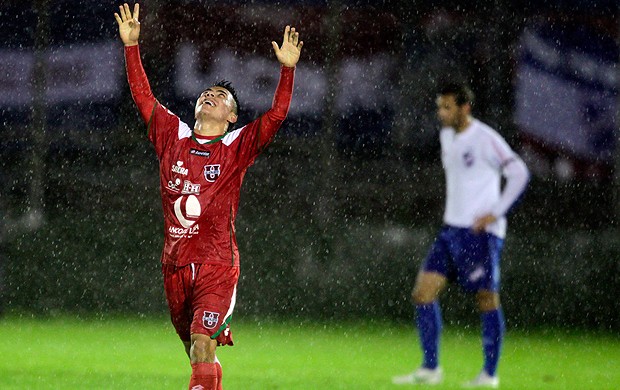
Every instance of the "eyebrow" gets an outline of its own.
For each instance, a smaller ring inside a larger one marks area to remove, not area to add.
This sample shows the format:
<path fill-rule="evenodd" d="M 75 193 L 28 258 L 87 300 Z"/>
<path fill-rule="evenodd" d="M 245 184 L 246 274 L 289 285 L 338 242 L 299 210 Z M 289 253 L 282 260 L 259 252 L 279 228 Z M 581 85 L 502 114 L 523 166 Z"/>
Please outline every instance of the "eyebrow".
<path fill-rule="evenodd" d="M 201 96 L 206 93 L 206 92 L 211 91 L 215 93 L 223 94 L 223 95 L 227 96 L 228 94 L 226 89 L 222 88 L 221 89 L 216 87 L 216 89 L 212 88 L 209 88 L 205 90 L 201 93 Z"/>

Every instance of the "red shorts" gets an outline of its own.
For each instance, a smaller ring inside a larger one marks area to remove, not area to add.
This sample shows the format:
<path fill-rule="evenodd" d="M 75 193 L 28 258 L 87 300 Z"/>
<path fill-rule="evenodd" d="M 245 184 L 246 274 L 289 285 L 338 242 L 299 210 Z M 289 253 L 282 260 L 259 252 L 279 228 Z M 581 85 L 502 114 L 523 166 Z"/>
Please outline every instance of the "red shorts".
<path fill-rule="evenodd" d="M 188 343 L 191 339 L 191 333 L 204 334 L 218 341 L 218 345 L 233 345 L 232 334 L 229 327 L 236 299 L 236 288 L 239 275 L 239 267 L 232 267 L 223 265 L 203 264 L 191 264 L 181 267 L 163 264 L 162 269 L 165 291 L 172 322 L 181 340 Z"/>

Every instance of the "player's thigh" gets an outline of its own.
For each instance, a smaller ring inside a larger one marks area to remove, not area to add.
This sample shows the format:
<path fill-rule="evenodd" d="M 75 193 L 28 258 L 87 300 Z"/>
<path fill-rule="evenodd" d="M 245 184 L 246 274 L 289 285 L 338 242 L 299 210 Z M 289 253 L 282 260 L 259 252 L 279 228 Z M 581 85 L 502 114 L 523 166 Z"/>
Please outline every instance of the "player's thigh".
<path fill-rule="evenodd" d="M 186 293 L 189 289 L 189 284 L 191 281 L 191 273 L 189 266 L 183 267 L 178 267 L 164 264 L 162 267 L 162 271 L 164 283 L 164 289 L 172 323 L 177 333 L 184 344 L 189 344 L 190 340 L 190 327 L 192 320 L 192 313 L 189 301 L 190 299 Z"/>
<path fill-rule="evenodd" d="M 435 301 L 440 293 L 445 287 L 447 283 L 447 279 L 443 274 L 421 270 L 417 276 L 415 285 L 412 294 L 413 301 L 417 304 L 427 304 Z"/>
<path fill-rule="evenodd" d="M 192 301 L 193 313 L 193 319 L 191 325 L 191 334 L 201 334 L 206 335 L 224 345 L 233 345 L 232 334 L 229 327 L 236 300 L 236 290 L 239 273 L 238 267 L 233 267 L 205 264 L 201 264 L 197 272 L 198 276 L 195 282 Z"/>
<path fill-rule="evenodd" d="M 412 292 L 412 298 L 415 304 L 423 304 L 433 302 L 445 286 L 447 282 L 447 277 L 450 267 L 451 256 L 449 248 L 450 230 L 448 227 L 442 227 L 431 247 L 427 255 L 417 276 L 415 285 Z"/>
<path fill-rule="evenodd" d="M 491 234 L 487 233 L 481 233 L 465 232 L 459 239 L 459 246 L 461 250 L 455 254 L 455 261 L 457 272 L 457 282 L 464 291 L 471 293 L 476 293 L 481 292 L 481 300 L 488 296 L 483 291 L 495 292 L 499 291 L 500 281 L 500 257 L 503 241 Z"/>

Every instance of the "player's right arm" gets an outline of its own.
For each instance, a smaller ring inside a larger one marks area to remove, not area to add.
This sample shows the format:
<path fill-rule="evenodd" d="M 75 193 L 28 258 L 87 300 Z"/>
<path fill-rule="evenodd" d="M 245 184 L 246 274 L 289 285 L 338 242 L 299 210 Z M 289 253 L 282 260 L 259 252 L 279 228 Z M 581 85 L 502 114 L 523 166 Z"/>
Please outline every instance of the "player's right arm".
<path fill-rule="evenodd" d="M 119 7 L 119 13 L 115 13 L 114 15 L 119 27 L 119 35 L 125 47 L 126 70 L 129 84 L 132 96 L 136 104 L 145 123 L 149 123 L 153 112 L 157 102 L 153 95 L 141 61 L 138 42 L 140 32 L 139 13 L 139 4 L 135 3 L 133 15 L 127 3 Z"/>
<path fill-rule="evenodd" d="M 282 43 L 280 47 L 275 41 L 271 41 L 276 56 L 281 65 L 280 70 L 280 78 L 274 96 L 272 103 L 272 107 L 254 122 L 258 123 L 255 140 L 252 144 L 250 155 L 252 159 L 262 151 L 272 140 L 288 113 L 292 97 L 295 69 L 296 65 L 299 60 L 303 43 L 299 38 L 299 33 L 294 28 L 287 25 L 285 29 Z"/>

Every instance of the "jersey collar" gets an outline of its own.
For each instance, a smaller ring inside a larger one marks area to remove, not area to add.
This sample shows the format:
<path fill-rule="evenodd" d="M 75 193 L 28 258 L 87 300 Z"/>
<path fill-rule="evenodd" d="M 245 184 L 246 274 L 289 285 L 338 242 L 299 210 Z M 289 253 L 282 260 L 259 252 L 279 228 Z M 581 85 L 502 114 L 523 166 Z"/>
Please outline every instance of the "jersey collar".
<path fill-rule="evenodd" d="M 194 131 L 192 131 L 192 134 L 191 139 L 197 143 L 202 145 L 206 145 L 211 144 L 218 142 L 224 138 L 227 135 L 228 131 L 227 131 L 221 135 L 211 140 L 205 142 L 201 142 L 197 139 Z"/>

